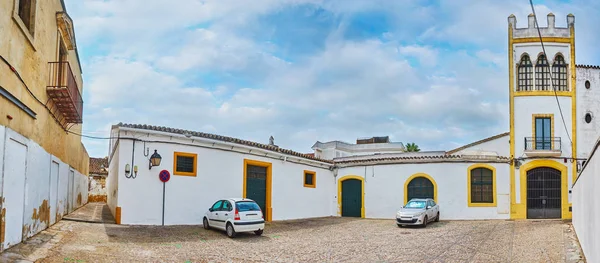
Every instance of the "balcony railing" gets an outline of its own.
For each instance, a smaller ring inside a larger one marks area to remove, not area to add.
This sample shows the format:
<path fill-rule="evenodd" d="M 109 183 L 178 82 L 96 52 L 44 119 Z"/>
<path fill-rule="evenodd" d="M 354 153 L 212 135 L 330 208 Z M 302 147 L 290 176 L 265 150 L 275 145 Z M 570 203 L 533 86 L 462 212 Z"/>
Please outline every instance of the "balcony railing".
<path fill-rule="evenodd" d="M 561 137 L 524 137 L 525 147 L 525 151 L 539 151 L 560 152 L 561 150 Z"/>
<path fill-rule="evenodd" d="M 49 78 L 47 88 L 47 93 L 49 98 L 48 105 L 53 115 L 64 128 L 70 124 L 75 124 L 82 123 L 83 109 L 83 101 L 74 75 L 68 62 L 49 62 Z"/>

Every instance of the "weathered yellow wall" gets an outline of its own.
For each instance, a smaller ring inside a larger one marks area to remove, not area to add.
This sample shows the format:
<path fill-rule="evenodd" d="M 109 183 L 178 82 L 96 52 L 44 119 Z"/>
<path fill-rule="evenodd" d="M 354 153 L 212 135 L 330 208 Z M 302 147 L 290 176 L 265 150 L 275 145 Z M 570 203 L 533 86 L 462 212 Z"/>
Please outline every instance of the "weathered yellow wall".
<path fill-rule="evenodd" d="M 45 104 L 48 99 L 45 88 L 48 83 L 48 62 L 58 61 L 59 34 L 56 19 L 56 12 L 64 11 L 60 0 L 37 0 L 35 22 L 35 31 L 33 37 L 33 44 L 28 40 L 13 16 L 15 0 L 1 0 L 0 5 L 0 53 L 19 73 L 34 95 Z M 66 133 L 53 118 L 43 105 L 37 102 L 27 91 L 24 86 L 13 73 L 4 63 L 0 61 L 0 85 L 25 104 L 37 114 L 36 119 L 32 118 L 5 98 L 0 95 L 0 124 L 10 128 L 41 145 L 46 151 L 56 156 L 76 169 L 81 173 L 87 175 L 89 158 L 79 136 Z M 81 93 L 83 87 L 82 78 L 75 50 L 68 50 L 68 59 L 76 79 Z M 75 125 L 70 130 L 77 133 L 81 133 L 82 125 Z M 7 115 L 13 116 L 12 120 L 8 119 Z"/>

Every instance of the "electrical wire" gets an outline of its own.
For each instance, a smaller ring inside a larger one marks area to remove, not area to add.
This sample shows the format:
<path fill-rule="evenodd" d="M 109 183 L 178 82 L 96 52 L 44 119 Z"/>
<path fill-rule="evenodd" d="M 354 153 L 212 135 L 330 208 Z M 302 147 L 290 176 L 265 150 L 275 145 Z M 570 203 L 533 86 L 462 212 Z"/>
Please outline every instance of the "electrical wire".
<path fill-rule="evenodd" d="M 558 97 L 556 89 L 554 85 L 554 78 L 552 72 L 552 70 L 549 70 L 551 80 L 550 82 L 552 90 L 553 88 L 555 98 L 557 103 L 558 107 L 561 117 L 565 130 L 567 136 L 570 142 L 572 148 L 573 142 L 569 133 L 564 117 L 560 103 Z M 539 25 L 537 20 L 537 16 L 534 9 L 533 0 L 529 0 L 530 4 L 534 17 L 535 21 L 535 25 L 537 29 L 544 56 L 548 62 L 548 57 L 547 57 L 544 44 Z M 571 61 L 572 64 L 575 61 Z M 573 155 L 573 153 L 570 154 Z"/>

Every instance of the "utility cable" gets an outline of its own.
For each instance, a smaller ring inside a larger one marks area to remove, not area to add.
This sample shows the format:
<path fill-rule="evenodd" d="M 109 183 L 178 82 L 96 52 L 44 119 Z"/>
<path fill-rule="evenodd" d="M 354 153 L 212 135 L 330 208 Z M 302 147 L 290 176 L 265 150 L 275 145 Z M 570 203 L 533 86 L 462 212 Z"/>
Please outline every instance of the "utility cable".
<path fill-rule="evenodd" d="M 554 86 L 554 78 L 552 72 L 553 71 L 549 69 L 550 77 L 551 78 L 550 85 L 554 92 L 554 96 L 556 100 L 561 117 L 565 130 L 567 136 L 571 144 L 571 148 L 573 146 L 573 142 L 570 136 L 564 117 L 560 103 L 558 97 L 557 92 Z M 538 34 L 542 48 L 543 53 L 546 60 L 548 63 L 548 57 L 546 54 L 545 48 L 539 25 L 537 19 L 537 18 L 532 0 L 529 0 L 532 11 L 534 16 L 536 29 L 537 27 Z M 573 61 L 571 61 L 571 65 L 572 64 L 576 63 Z M 548 68 L 550 68 L 549 62 L 548 64 Z M 571 154 L 573 158 L 573 153 L 571 153 Z"/>

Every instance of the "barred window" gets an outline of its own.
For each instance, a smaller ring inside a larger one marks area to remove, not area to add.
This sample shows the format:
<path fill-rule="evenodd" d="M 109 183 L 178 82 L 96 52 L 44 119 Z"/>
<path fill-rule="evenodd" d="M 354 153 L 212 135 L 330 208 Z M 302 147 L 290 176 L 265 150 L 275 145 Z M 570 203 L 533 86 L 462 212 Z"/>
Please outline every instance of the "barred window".
<path fill-rule="evenodd" d="M 558 54 L 555 58 L 552 69 L 553 69 L 553 76 L 554 80 L 553 84 L 555 87 L 557 91 L 568 91 L 567 80 L 567 66 L 564 59 L 562 55 Z"/>
<path fill-rule="evenodd" d="M 535 70 L 535 75 L 536 73 L 535 80 L 536 80 L 535 84 L 536 88 L 535 89 L 539 91 L 549 91 L 551 90 L 550 85 L 550 69 L 546 56 L 542 54 L 540 54 L 536 63 Z"/>
<path fill-rule="evenodd" d="M 524 55 L 521 59 L 521 60 L 518 67 L 518 82 L 517 91 L 529 91 L 533 90 L 533 67 L 530 59 L 528 55 Z"/>
<path fill-rule="evenodd" d="M 471 203 L 494 203 L 493 188 L 493 173 L 490 169 L 484 168 L 476 168 L 471 171 L 470 183 L 471 185 Z"/>
<path fill-rule="evenodd" d="M 197 154 L 176 152 L 174 154 L 174 175 L 196 176 L 197 171 L 196 167 L 197 161 Z"/>

